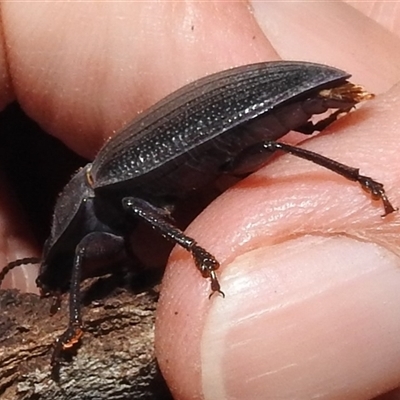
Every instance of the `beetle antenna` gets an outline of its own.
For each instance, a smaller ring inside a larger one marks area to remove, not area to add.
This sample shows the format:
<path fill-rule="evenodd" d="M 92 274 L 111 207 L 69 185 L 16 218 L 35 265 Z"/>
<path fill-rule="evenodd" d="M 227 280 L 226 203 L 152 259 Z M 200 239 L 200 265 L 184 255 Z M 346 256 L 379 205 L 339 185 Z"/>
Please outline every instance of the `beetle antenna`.
<path fill-rule="evenodd" d="M 0 272 L 0 288 L 4 279 L 9 272 L 13 269 L 19 266 L 30 264 L 36 264 L 40 263 L 41 259 L 37 257 L 26 257 L 28 258 L 24 258 L 13 261 L 7 264 Z"/>

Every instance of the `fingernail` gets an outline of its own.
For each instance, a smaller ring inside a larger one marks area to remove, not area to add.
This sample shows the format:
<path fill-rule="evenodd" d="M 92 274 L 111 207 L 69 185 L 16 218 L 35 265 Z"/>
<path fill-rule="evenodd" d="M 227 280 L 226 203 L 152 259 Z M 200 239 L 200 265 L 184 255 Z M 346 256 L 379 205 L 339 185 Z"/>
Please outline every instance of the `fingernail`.
<path fill-rule="evenodd" d="M 322 237 L 308 236 L 273 246 L 256 249 L 237 258 L 222 273 L 222 284 L 227 297 L 215 300 L 208 316 L 201 344 L 202 384 L 204 399 L 294 399 L 327 398 L 369 398 L 391 388 L 397 380 L 392 371 L 399 371 L 398 356 L 400 349 L 400 261 L 398 256 L 380 246 L 345 237 Z"/>

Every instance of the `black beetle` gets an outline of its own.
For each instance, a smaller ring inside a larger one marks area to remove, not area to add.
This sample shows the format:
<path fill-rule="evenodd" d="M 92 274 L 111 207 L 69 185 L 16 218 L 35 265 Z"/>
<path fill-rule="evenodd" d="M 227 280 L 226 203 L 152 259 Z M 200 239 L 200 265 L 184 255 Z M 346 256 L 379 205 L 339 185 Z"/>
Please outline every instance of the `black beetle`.
<path fill-rule="evenodd" d="M 43 295 L 54 294 L 70 291 L 70 316 L 69 327 L 57 341 L 52 360 L 53 365 L 57 363 L 59 353 L 78 342 L 83 332 L 80 305 L 80 281 L 86 277 L 101 275 L 122 258 L 133 257 L 127 239 L 135 229 L 139 220 L 145 221 L 160 234 L 189 251 L 203 277 L 210 278 L 212 292 L 221 292 L 216 272 L 220 264 L 214 257 L 176 227 L 172 218 L 178 200 L 212 183 L 225 174 L 243 177 L 263 166 L 271 154 L 280 150 L 314 162 L 358 183 L 376 199 L 383 201 L 386 216 L 396 210 L 387 198 L 382 184 L 359 174 L 358 169 L 352 168 L 315 153 L 276 141 L 291 130 L 308 134 L 322 129 L 353 108 L 355 104 L 372 96 L 361 88 L 348 82 L 349 74 L 335 68 L 306 62 L 286 62 L 280 61 L 248 65 L 217 73 L 196 81 L 169 95 L 141 115 L 105 144 L 93 162 L 81 169 L 64 188 L 56 203 L 50 236 L 45 244 L 37 283 Z M 18 265 L 41 261 L 34 258 L 13 261 L 0 272 L 0 282 L 8 271 Z M 326 113 L 330 108 L 335 110 L 317 122 L 310 120 L 313 115 Z M 106 260 L 108 269 L 92 265 L 95 260 Z"/>

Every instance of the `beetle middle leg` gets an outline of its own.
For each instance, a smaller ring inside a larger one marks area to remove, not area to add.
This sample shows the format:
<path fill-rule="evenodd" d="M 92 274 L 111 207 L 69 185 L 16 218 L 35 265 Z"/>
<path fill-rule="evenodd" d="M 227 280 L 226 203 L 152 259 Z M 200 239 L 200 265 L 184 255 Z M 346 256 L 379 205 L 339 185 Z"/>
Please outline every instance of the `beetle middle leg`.
<path fill-rule="evenodd" d="M 282 151 L 293 155 L 300 158 L 305 159 L 330 170 L 344 177 L 349 180 L 359 183 L 363 189 L 370 193 L 372 198 L 375 200 L 381 200 L 384 208 L 385 213 L 382 215 L 383 217 L 398 210 L 390 202 L 385 192 L 383 184 L 367 176 L 362 175 L 359 173 L 359 169 L 351 167 L 314 152 L 298 147 L 278 142 L 270 141 L 266 141 L 255 145 L 250 148 L 245 150 L 243 154 L 239 154 L 232 164 L 232 171 L 240 170 L 245 165 L 249 153 L 258 154 L 259 158 L 261 153 L 267 152 L 272 153 L 278 151 Z"/>
<path fill-rule="evenodd" d="M 221 290 L 216 271 L 219 267 L 219 263 L 214 256 L 198 245 L 196 241 L 185 234 L 168 220 L 164 210 L 156 207 L 144 200 L 133 197 L 127 197 L 122 200 L 124 210 L 132 215 L 141 219 L 148 223 L 151 227 L 157 231 L 166 238 L 174 243 L 179 245 L 192 254 L 196 266 L 204 278 L 210 278 L 211 282 L 211 287 L 212 293 L 217 292 L 225 296 Z"/>

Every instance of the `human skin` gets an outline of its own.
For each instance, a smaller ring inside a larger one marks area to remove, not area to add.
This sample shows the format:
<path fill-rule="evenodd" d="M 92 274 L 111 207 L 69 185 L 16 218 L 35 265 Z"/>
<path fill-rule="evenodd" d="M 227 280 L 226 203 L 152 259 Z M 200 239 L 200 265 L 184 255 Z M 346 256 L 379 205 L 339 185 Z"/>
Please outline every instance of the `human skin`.
<path fill-rule="evenodd" d="M 216 296 L 208 300 L 209 282 L 201 278 L 187 252 L 175 248 L 165 275 L 156 324 L 156 349 L 160 365 L 176 399 L 369 399 L 397 388 L 400 382 L 400 305 L 399 214 L 381 218 L 383 211 L 380 202 L 374 201 L 359 186 L 310 163 L 284 155 L 218 198 L 186 231 L 221 260 L 220 279 L 226 299 Z M 342 120 L 323 134 L 302 144 L 307 148 L 361 169 L 362 173 L 383 182 L 393 204 L 400 206 L 398 140 L 400 81 L 400 28 L 382 16 L 386 13 L 396 22 L 396 10 L 388 3 L 370 18 L 363 14 L 375 11 L 356 3 L 360 11 L 343 2 L 299 3 L 231 3 L 221 2 L 175 3 L 5 3 L 1 4 L 3 31 L 3 50 L 0 99 L 3 106 L 15 99 L 42 127 L 81 154 L 91 158 L 106 139 L 138 113 L 173 90 L 203 75 L 237 65 L 280 58 L 309 60 L 334 65 L 354 74 L 352 80 L 377 93 L 377 98 Z M 0 204 L 1 247 L 2 263 L 37 253 L 2 185 Z M 34 291 L 34 267 L 17 270 L 8 285 Z M 386 398 L 396 397 L 396 390 Z"/>

